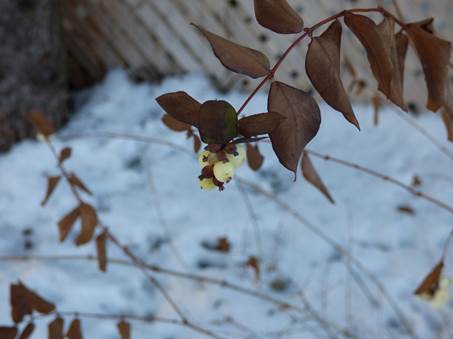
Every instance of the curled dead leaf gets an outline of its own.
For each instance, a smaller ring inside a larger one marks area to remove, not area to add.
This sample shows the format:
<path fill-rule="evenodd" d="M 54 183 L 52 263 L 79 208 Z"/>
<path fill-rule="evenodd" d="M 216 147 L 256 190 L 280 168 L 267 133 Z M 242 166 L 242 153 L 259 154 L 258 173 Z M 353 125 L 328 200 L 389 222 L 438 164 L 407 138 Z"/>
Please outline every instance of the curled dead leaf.
<path fill-rule="evenodd" d="M 274 81 L 271 86 L 268 101 L 268 110 L 271 112 L 277 112 L 286 117 L 274 131 L 270 133 L 270 137 L 273 148 L 281 164 L 288 169 L 296 174 L 298 164 L 304 148 L 315 136 L 320 128 L 321 118 L 319 107 L 311 95 L 303 91 L 280 82 Z"/>
<path fill-rule="evenodd" d="M 35 329 L 35 327 L 34 323 L 30 322 L 31 323 L 28 323 L 21 333 L 19 337 L 19 339 L 26 339 L 30 338 L 33 333 Z M 2 338 L 1 335 L 0 337 Z"/>
<path fill-rule="evenodd" d="M 314 87 L 326 102 L 335 109 L 341 112 L 348 121 L 360 129 L 359 123 L 355 115 L 347 94 L 340 77 L 341 64 L 340 57 L 342 27 L 340 22 L 336 19 L 321 36 L 314 38 L 310 43 L 306 58 L 306 71 Z"/>
<path fill-rule="evenodd" d="M 60 164 L 64 162 L 66 160 L 70 158 L 72 154 L 72 149 L 69 147 L 65 147 L 60 151 L 59 158 L 59 162 Z"/>
<path fill-rule="evenodd" d="M 96 211 L 91 205 L 82 202 L 79 206 L 79 210 L 81 222 L 81 230 L 75 242 L 78 247 L 89 242 L 93 237 L 95 229 L 98 224 L 98 219 Z"/>
<path fill-rule="evenodd" d="M 289 4 L 286 0 L 254 0 L 254 9 L 256 18 L 259 24 L 277 33 L 288 34 L 300 33 L 304 29 L 304 24 L 303 20 L 297 12 Z"/>
<path fill-rule="evenodd" d="M 53 125 L 52 124 L 42 112 L 38 111 L 31 111 L 25 114 L 28 121 L 33 124 L 34 128 L 35 127 L 39 134 L 43 135 L 44 137 L 48 137 L 55 133 L 55 129 Z"/>
<path fill-rule="evenodd" d="M 11 310 L 12 318 L 15 323 L 20 323 L 26 315 L 31 315 L 33 311 L 36 311 L 43 314 L 48 314 L 55 310 L 55 305 L 49 302 L 43 298 L 33 291 L 29 289 L 23 284 L 20 281 L 16 284 L 10 284 L 10 298 Z"/>
<path fill-rule="evenodd" d="M 182 132 L 187 131 L 190 127 L 190 125 L 188 124 L 175 119 L 169 114 L 164 114 L 162 118 L 163 119 L 161 119 L 165 126 L 171 130 L 178 132 Z"/>
<path fill-rule="evenodd" d="M 248 138 L 255 136 L 264 134 L 268 134 L 275 130 L 285 118 L 285 117 L 278 113 L 274 112 L 269 112 L 267 113 L 263 113 L 251 115 L 243 118 L 238 121 L 238 125 L 239 133 L 245 137 Z"/>
<path fill-rule="evenodd" d="M 209 42 L 215 55 L 224 66 L 231 71 L 249 76 L 253 78 L 258 78 L 267 75 L 270 70 L 270 63 L 266 56 L 262 53 L 256 50 L 237 44 L 218 35 L 210 32 L 197 25 L 191 24 L 194 26 L 204 35 Z"/>
<path fill-rule="evenodd" d="M 88 188 L 75 173 L 71 173 L 70 175 L 69 173 L 68 179 L 71 185 L 77 188 L 90 195 L 92 195 L 92 193 Z"/>
<path fill-rule="evenodd" d="M 301 167 L 304 178 L 316 188 L 328 199 L 330 203 L 335 204 L 335 202 L 324 183 L 323 182 L 320 177 L 313 165 L 309 156 L 307 152 L 304 152 L 302 159 L 302 163 Z"/>
<path fill-rule="evenodd" d="M 58 317 L 48 324 L 48 338 L 51 339 L 64 339 L 64 319 L 60 317 Z"/>
<path fill-rule="evenodd" d="M 130 339 L 131 337 L 131 327 L 130 323 L 124 320 L 117 324 L 118 331 L 120 335 L 121 339 Z"/>
<path fill-rule="evenodd" d="M 0 326 L 0 338 L 5 339 L 15 339 L 18 331 L 17 327 L 10 327 Z"/>
<path fill-rule="evenodd" d="M 96 245 L 98 262 L 98 266 L 101 272 L 106 272 L 107 268 L 107 255 L 106 244 L 107 238 L 107 234 L 105 231 L 103 232 L 97 236 L 96 241 Z"/>
<path fill-rule="evenodd" d="M 438 262 L 431 271 L 423 280 L 414 292 L 414 294 L 419 295 L 427 294 L 428 295 L 434 295 L 437 290 L 439 286 L 440 280 L 442 273 L 444 265 L 443 261 Z"/>
<path fill-rule="evenodd" d="M 185 92 L 181 91 L 176 92 L 164 94 L 156 98 L 157 103 L 173 118 L 182 123 L 185 123 L 197 127 L 199 122 L 199 112 L 201 104 Z"/>
<path fill-rule="evenodd" d="M 47 182 L 47 187 L 46 194 L 42 202 L 41 201 L 41 206 L 45 206 L 52 194 L 56 188 L 59 182 L 60 182 L 61 176 L 49 176 Z"/>
<path fill-rule="evenodd" d="M 257 144 L 254 146 L 250 145 L 252 144 L 247 143 L 246 152 L 247 158 L 247 162 L 250 168 L 254 171 L 256 171 L 260 169 L 264 161 L 264 157 L 263 156 L 260 152 Z"/>
<path fill-rule="evenodd" d="M 60 242 L 64 241 L 71 230 L 74 224 L 80 216 L 80 211 L 79 207 L 76 207 L 67 214 L 58 222 L 59 234 L 59 238 Z"/>
<path fill-rule="evenodd" d="M 74 319 L 70 324 L 69 328 L 66 334 L 67 338 L 70 339 L 83 339 L 81 324 L 80 320 L 78 319 Z"/>

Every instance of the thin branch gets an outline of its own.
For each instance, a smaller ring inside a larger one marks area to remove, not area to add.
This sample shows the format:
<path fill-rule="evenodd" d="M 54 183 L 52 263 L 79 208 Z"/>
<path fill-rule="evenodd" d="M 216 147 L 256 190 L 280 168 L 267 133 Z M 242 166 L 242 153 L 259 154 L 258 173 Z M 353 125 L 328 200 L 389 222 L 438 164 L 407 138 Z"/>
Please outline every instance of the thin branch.
<path fill-rule="evenodd" d="M 306 150 L 306 152 L 316 157 L 320 158 L 324 160 L 329 161 L 343 165 L 357 170 L 398 186 L 407 191 L 413 195 L 424 199 L 441 208 L 453 214 L 453 207 L 442 201 L 429 195 L 410 186 L 394 178 L 380 173 L 376 171 L 354 163 L 341 159 L 332 157 L 332 156 L 319 153 L 315 151 L 310 150 Z"/>

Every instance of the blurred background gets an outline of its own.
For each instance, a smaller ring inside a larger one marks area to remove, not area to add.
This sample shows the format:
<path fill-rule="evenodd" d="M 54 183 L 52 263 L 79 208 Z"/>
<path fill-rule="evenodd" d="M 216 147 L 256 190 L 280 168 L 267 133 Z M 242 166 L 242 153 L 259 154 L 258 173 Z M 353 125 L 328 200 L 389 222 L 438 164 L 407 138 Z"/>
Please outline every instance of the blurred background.
<path fill-rule="evenodd" d="M 31 128 L 22 120 L 22 114 L 31 109 L 39 109 L 45 112 L 57 126 L 68 120 L 70 90 L 86 88 L 102 80 L 109 69 L 121 67 L 126 69 L 136 81 L 157 81 L 166 76 L 191 72 L 201 72 L 208 75 L 218 89 L 225 91 L 233 89 L 251 90 L 257 82 L 225 70 L 212 54 L 206 40 L 189 25 L 194 22 L 213 32 L 237 42 L 263 51 L 273 63 L 292 41 L 294 36 L 280 36 L 258 25 L 253 15 L 253 0 L 67 0 L 1 0 L 0 5 L 0 89 L 0 149 L 6 150 L 12 142 L 30 134 Z M 344 80 L 347 85 L 354 81 L 356 85 L 354 100 L 369 100 L 374 93 L 363 89 L 367 83 L 374 89 L 375 84 L 370 75 L 363 49 L 349 31 L 345 30 L 343 45 Z M 435 16 L 435 29 L 440 36 L 447 37 L 453 34 L 453 2 L 449 0 L 400 0 L 401 11 L 408 22 Z M 370 7 L 381 5 L 393 11 L 392 1 L 354 0 L 290 0 L 291 4 L 299 11 L 308 26 L 325 17 L 349 7 Z M 426 98 L 425 89 L 420 65 L 411 52 L 407 66 L 406 98 L 412 111 L 422 111 Z M 303 70 L 306 42 L 292 52 L 278 74 L 278 79 L 308 90 L 310 86 Z"/>

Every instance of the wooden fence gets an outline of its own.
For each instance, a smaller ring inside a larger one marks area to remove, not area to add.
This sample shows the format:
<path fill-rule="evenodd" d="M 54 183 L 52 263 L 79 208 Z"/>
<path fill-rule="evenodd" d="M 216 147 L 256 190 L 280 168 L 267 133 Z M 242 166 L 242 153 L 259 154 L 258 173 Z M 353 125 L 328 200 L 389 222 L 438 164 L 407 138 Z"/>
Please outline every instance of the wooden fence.
<path fill-rule="evenodd" d="M 295 37 L 278 35 L 258 25 L 254 17 L 252 0 L 65 0 L 64 30 L 69 53 L 69 64 L 72 83 L 78 86 L 100 79 L 110 67 L 126 67 L 139 77 L 150 78 L 188 72 L 203 72 L 209 75 L 221 89 L 239 88 L 248 90 L 255 86 L 256 81 L 230 72 L 224 69 L 210 51 L 208 43 L 189 23 L 195 22 L 205 28 L 242 44 L 261 50 L 274 62 Z M 416 20 L 431 16 L 436 17 L 435 27 L 443 37 L 453 40 L 453 0 L 399 0 L 400 5 L 407 20 Z M 382 5 L 393 11 L 392 1 L 353 0 L 294 0 L 290 3 L 301 13 L 307 26 L 345 8 Z M 310 88 L 304 69 L 304 58 L 306 47 L 306 42 L 292 52 L 278 73 L 278 79 L 306 89 Z M 407 65 L 406 96 L 407 100 L 423 104 L 426 96 L 420 64 L 411 53 Z M 345 30 L 343 41 L 344 60 L 349 59 L 363 79 L 371 79 L 363 49 L 351 33 Z M 368 80 L 371 89 L 376 89 L 375 80 Z M 348 72 L 344 72 L 345 82 L 350 81 Z M 364 91 L 366 97 L 372 93 Z"/>

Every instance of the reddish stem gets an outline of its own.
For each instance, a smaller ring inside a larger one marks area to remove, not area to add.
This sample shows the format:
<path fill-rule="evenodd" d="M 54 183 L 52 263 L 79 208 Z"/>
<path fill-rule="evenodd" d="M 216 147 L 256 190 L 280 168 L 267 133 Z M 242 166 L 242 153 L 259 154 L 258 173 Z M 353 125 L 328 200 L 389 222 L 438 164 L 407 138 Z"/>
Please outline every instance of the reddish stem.
<path fill-rule="evenodd" d="M 275 74 L 283 62 L 292 50 L 306 37 L 312 35 L 313 31 L 326 24 L 343 16 L 347 13 L 357 13 L 378 12 L 386 16 L 390 17 L 398 24 L 404 29 L 406 26 L 406 24 L 382 7 L 377 7 L 373 8 L 369 8 L 344 10 L 336 14 L 322 20 L 310 27 L 304 29 L 304 33 L 295 40 L 285 51 L 277 61 L 268 74 L 262 80 L 252 92 L 246 99 L 239 109 L 237 113 L 239 115 L 263 86 L 268 82 L 266 81 L 273 79 Z"/>

